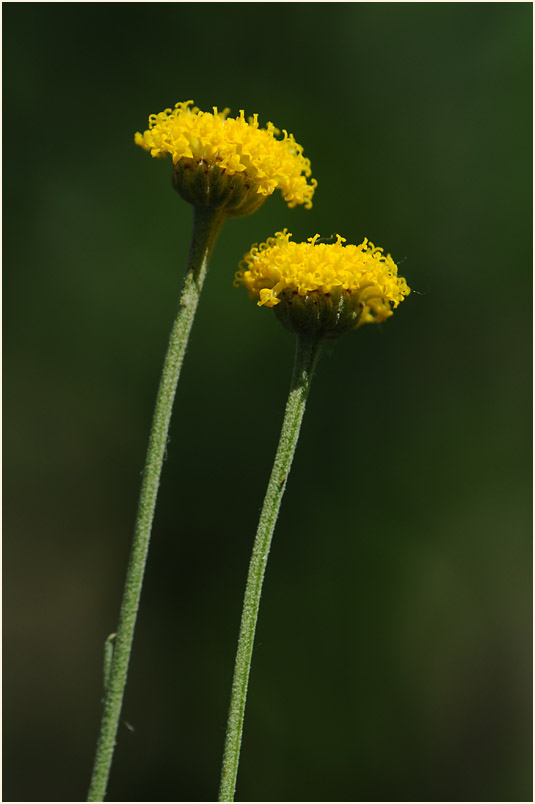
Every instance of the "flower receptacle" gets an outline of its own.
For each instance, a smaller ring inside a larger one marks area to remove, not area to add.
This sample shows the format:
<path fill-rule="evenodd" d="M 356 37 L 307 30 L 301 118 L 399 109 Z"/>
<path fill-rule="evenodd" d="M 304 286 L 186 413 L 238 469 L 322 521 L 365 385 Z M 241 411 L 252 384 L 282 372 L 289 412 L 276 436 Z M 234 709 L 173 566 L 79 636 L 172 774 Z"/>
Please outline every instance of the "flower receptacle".
<path fill-rule="evenodd" d="M 259 183 L 250 178 L 246 171 L 238 172 L 230 175 L 217 165 L 208 162 L 202 159 L 183 158 L 173 166 L 172 183 L 174 188 L 184 200 L 196 206 L 220 210 L 230 217 L 246 216 L 253 213 L 263 204 L 267 196 L 259 191 Z"/>
<path fill-rule="evenodd" d="M 289 330 L 299 335 L 333 340 L 337 339 L 347 332 L 357 328 L 362 322 L 361 317 L 365 307 L 359 293 L 336 288 L 327 293 L 313 291 L 301 296 L 297 291 L 285 290 L 279 295 L 280 302 L 274 306 L 274 310 L 280 322 Z"/>

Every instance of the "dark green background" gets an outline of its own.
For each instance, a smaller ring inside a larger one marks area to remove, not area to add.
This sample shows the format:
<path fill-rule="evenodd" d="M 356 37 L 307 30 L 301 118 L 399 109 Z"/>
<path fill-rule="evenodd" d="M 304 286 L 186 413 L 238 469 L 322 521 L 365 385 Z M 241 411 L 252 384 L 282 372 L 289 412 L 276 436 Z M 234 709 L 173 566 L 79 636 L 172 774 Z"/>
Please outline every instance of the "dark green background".
<path fill-rule="evenodd" d="M 170 187 L 170 162 L 152 159 L 132 142 L 150 113 L 191 97 L 203 109 L 228 106 L 289 129 L 304 146 L 319 184 L 312 211 L 288 210 L 278 192 L 253 216 L 226 222 L 217 245 L 180 380 L 123 713 L 134 732 L 122 725 L 109 790 L 109 800 L 214 800 L 216 793 L 241 603 L 252 540 L 280 428 L 293 357 L 293 340 L 268 309 L 258 309 L 231 279 L 249 245 L 287 226 L 297 239 L 339 232 L 354 243 L 366 236 L 392 253 L 414 291 L 385 325 L 365 327 L 327 349 L 319 365 L 270 555 L 252 672 L 238 790 L 239 800 L 527 800 L 531 798 L 531 4 L 285 4 L 4 4 L 4 421 L 5 495 L 4 800 L 81 800 L 86 793 L 100 713 L 103 641 L 115 626 L 157 382 L 187 254 L 192 211 Z"/>

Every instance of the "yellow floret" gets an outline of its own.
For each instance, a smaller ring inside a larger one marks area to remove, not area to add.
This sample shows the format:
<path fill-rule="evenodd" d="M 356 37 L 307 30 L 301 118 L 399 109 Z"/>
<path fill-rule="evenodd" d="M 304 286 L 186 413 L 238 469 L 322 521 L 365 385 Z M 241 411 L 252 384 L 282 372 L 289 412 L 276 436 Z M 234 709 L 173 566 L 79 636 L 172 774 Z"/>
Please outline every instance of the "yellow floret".
<path fill-rule="evenodd" d="M 391 306 L 396 307 L 410 291 L 405 279 L 397 274 L 397 267 L 390 254 L 384 255 L 383 249 L 375 247 L 366 237 L 360 245 L 344 245 L 347 241 L 338 234 L 334 244 L 321 243 L 317 234 L 304 243 L 297 243 L 290 240 L 292 234 L 284 230 L 260 245 L 254 245 L 240 264 L 240 269 L 236 274 L 235 285 L 245 285 L 253 298 L 259 298 L 258 305 L 272 307 L 282 302 L 280 296 L 285 292 L 292 292 L 312 299 L 338 291 L 346 291 L 357 298 L 362 311 L 358 323 L 381 321 L 392 314 Z"/>
<path fill-rule="evenodd" d="M 200 111 L 197 107 L 191 107 L 193 100 L 176 104 L 174 109 L 167 108 L 162 113 L 149 115 L 149 130 L 135 133 L 135 143 L 151 153 L 152 157 L 160 157 L 170 154 L 174 165 L 184 158 L 217 165 L 228 175 L 245 172 L 258 186 L 257 192 L 267 197 L 278 187 L 290 207 L 302 204 L 308 209 L 312 204 L 312 197 L 317 183 L 314 178 L 307 184 L 307 178 L 311 176 L 310 161 L 303 156 L 303 148 L 295 140 L 292 134 L 283 131 L 282 139 L 276 139 L 280 132 L 272 123 L 268 123 L 265 129 L 259 127 L 257 114 L 246 120 L 242 110 L 237 118 L 227 118 L 229 109 L 219 112 L 215 106 L 212 113 Z"/>

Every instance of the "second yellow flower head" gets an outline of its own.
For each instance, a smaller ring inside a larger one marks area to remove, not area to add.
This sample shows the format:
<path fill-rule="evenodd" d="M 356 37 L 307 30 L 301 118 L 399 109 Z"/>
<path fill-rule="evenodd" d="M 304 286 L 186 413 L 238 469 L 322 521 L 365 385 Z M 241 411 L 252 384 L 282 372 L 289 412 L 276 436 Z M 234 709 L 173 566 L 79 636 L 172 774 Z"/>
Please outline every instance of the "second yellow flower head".
<path fill-rule="evenodd" d="M 315 235 L 302 244 L 291 241 L 291 234 L 284 230 L 260 245 L 255 245 L 245 256 L 236 275 L 235 285 L 244 285 L 260 306 L 275 307 L 279 318 L 291 330 L 333 338 L 364 323 L 381 322 L 392 315 L 392 311 L 410 292 L 406 280 L 397 274 L 397 267 L 391 256 L 366 239 L 359 245 L 344 245 L 346 240 L 337 234 L 336 242 L 331 244 L 319 242 L 321 236 Z"/>

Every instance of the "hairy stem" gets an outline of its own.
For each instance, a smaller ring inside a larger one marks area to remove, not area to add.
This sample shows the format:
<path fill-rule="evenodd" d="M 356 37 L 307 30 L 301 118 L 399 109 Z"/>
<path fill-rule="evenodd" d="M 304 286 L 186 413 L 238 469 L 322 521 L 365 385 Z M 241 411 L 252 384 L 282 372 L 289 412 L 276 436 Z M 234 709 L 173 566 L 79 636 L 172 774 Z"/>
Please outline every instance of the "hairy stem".
<path fill-rule="evenodd" d="M 175 392 L 190 332 L 207 269 L 208 261 L 223 221 L 222 213 L 195 206 L 192 240 L 178 311 L 172 329 L 162 371 L 151 428 L 134 532 L 111 664 L 106 670 L 107 680 L 102 718 L 88 797 L 88 801 L 104 801 L 114 751 L 134 634 L 161 472 L 166 446 Z"/>
<path fill-rule="evenodd" d="M 245 706 L 262 585 L 273 533 L 286 483 L 291 466 L 297 443 L 311 380 L 319 352 L 319 341 L 298 337 L 294 369 L 280 439 L 259 522 L 250 563 L 244 599 L 227 727 L 219 795 L 219 802 L 233 802 L 234 798 L 243 728 Z"/>

